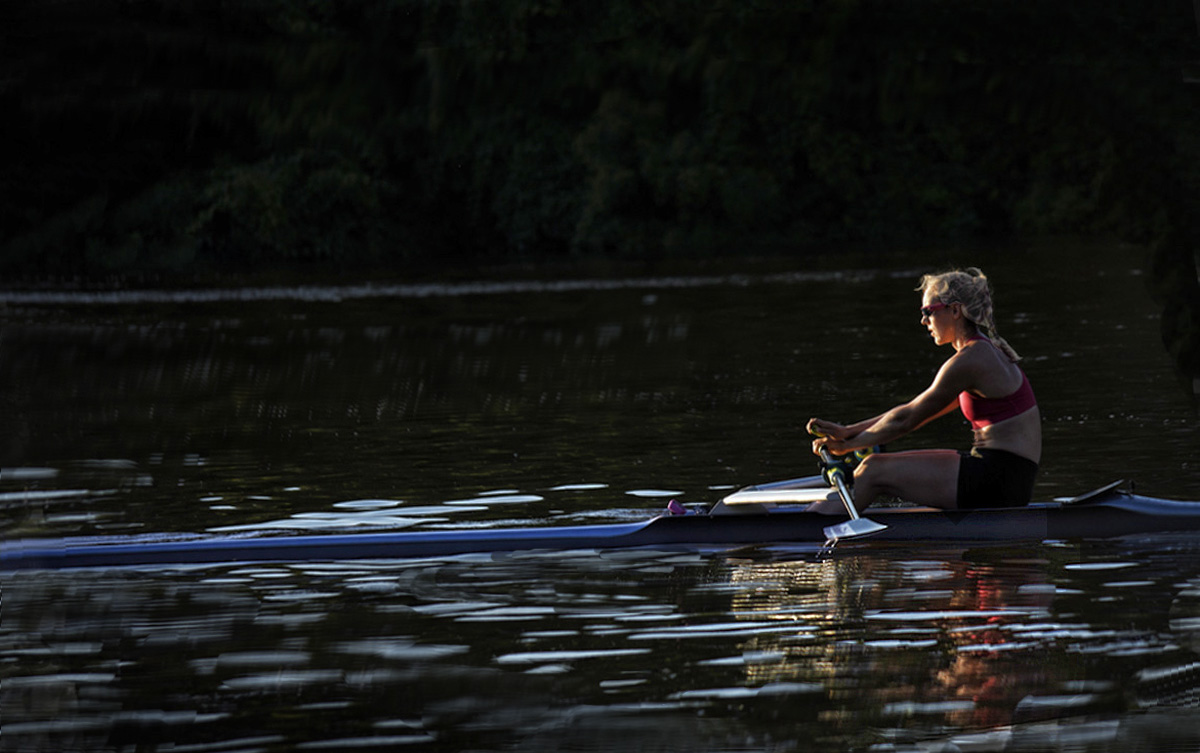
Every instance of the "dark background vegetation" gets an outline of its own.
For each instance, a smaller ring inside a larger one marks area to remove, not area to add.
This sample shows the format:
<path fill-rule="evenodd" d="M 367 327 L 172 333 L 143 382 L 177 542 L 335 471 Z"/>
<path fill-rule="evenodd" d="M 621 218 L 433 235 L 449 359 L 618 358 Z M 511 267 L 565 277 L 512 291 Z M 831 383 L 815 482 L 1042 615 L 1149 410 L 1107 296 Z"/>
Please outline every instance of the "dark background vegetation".
<path fill-rule="evenodd" d="M 1141 244 L 1185 230 L 1187 204 L 1200 182 L 1200 86 L 1184 84 L 1183 69 L 1200 51 L 1191 3 L 1135 0 L 843 0 L 696 0 L 576 2 L 552 0 L 123 0 L 10 2 L 4 18 L 2 271 L 44 275 L 322 262 L 394 264 L 425 260 L 544 260 L 588 256 L 638 259 L 751 253 L 797 253 L 831 244 L 871 244 L 1055 234 L 1109 234 Z"/>
<path fill-rule="evenodd" d="M 804 255 L 835 247 L 967 242 L 1060 234 L 1112 237 L 1151 251 L 1155 292 L 1165 305 L 1164 336 L 1183 357 L 1197 349 L 1196 198 L 1200 193 L 1200 82 L 1200 36 L 1192 0 L 707 0 L 223 0 L 8 0 L 0 11 L 3 68 L 0 74 L 0 272 L 6 280 L 56 280 L 295 269 L 443 270 L 456 265 L 565 262 L 593 258 L 640 263 L 744 255 Z"/>

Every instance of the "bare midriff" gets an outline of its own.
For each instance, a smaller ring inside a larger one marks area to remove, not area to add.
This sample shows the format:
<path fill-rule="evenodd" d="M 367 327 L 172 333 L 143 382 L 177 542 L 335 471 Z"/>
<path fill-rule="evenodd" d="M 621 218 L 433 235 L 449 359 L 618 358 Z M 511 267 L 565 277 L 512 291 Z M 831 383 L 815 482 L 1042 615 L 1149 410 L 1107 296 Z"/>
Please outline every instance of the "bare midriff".
<path fill-rule="evenodd" d="M 1018 415 L 1000 422 L 991 424 L 974 430 L 973 448 L 1003 450 L 1039 463 L 1042 449 L 1040 410 L 1036 406 Z"/>

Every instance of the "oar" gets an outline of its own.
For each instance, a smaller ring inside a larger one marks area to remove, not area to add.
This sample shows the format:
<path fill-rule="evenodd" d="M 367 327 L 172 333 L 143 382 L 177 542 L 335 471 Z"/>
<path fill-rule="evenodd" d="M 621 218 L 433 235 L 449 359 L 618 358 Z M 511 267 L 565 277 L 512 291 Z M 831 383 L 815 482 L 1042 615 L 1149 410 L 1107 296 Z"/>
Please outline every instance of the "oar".
<path fill-rule="evenodd" d="M 824 534 L 833 543 L 841 539 L 870 535 L 884 530 L 888 527 L 869 519 L 860 517 L 853 501 L 852 495 L 846 481 L 844 467 L 834 461 L 828 449 L 822 445 L 820 449 L 820 456 L 827 469 L 827 477 L 836 488 L 851 519 L 845 522 L 824 528 Z"/>

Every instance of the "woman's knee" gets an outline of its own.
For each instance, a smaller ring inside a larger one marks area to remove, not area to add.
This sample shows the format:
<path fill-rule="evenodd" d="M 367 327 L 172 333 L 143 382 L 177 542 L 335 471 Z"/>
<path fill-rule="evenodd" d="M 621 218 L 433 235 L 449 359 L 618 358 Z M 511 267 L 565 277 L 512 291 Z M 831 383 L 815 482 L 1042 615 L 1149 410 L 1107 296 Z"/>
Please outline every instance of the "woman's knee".
<path fill-rule="evenodd" d="M 913 483 L 914 470 L 924 467 L 923 458 L 898 453 L 890 455 L 871 455 L 865 458 L 855 470 L 855 485 L 860 488 L 869 488 L 883 494 L 900 495 Z M 925 473 L 917 473 L 921 477 L 925 477 Z"/>
<path fill-rule="evenodd" d="M 932 451 L 913 453 L 897 453 L 889 455 L 874 455 L 866 457 L 855 471 L 856 488 L 869 494 L 898 497 L 938 507 L 951 508 L 955 507 L 957 473 L 959 457 L 955 451 Z"/>
<path fill-rule="evenodd" d="M 887 465 L 887 459 L 880 455 L 869 455 L 861 461 L 854 471 L 855 482 L 870 482 L 878 480 L 883 474 Z"/>

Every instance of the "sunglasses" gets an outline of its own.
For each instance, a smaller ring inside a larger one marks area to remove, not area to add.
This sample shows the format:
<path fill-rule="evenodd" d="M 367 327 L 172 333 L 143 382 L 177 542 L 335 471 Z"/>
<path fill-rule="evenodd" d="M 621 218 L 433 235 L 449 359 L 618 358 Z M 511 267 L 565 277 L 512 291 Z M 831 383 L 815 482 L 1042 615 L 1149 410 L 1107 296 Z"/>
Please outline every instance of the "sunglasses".
<path fill-rule="evenodd" d="M 934 302 L 927 306 L 922 307 L 920 311 L 922 319 L 931 317 L 936 311 L 946 308 L 948 304 L 941 302 Z"/>

